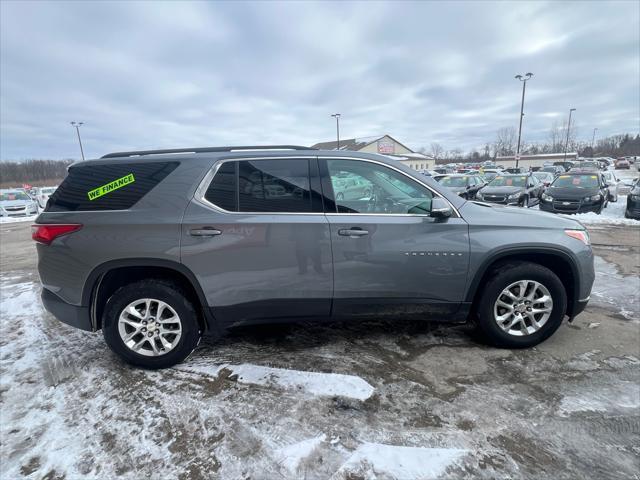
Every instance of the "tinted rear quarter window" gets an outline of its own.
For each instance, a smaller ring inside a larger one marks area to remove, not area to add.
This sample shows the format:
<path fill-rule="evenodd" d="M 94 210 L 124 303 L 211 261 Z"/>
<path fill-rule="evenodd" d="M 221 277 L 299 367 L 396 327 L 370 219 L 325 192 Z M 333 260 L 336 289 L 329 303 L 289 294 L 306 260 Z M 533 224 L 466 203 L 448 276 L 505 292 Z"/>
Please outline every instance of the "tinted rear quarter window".
<path fill-rule="evenodd" d="M 49 199 L 45 212 L 122 210 L 129 209 L 157 185 L 178 166 L 179 162 L 123 163 L 117 163 L 90 165 L 90 163 L 70 168 L 67 177 Z"/>

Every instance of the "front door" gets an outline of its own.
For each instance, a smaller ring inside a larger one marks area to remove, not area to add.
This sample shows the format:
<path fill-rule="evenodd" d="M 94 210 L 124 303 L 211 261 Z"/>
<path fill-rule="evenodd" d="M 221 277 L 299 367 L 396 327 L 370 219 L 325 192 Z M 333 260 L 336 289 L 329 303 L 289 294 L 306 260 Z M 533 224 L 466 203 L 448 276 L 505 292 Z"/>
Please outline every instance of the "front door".
<path fill-rule="evenodd" d="M 442 220 L 429 216 L 433 192 L 401 171 L 373 161 L 352 159 L 328 158 L 319 160 L 324 194 L 329 198 L 327 216 L 330 226 L 334 268 L 334 294 L 333 315 L 338 316 L 397 315 L 421 318 L 433 317 L 448 320 L 447 316 L 457 311 L 463 299 L 467 277 L 469 257 L 469 243 L 468 226 L 463 219 L 455 216 Z M 351 178 L 366 185 L 366 195 L 353 199 L 338 194 L 346 180 Z"/>
<path fill-rule="evenodd" d="M 226 325 L 230 325 L 261 320 L 329 316 L 333 284 L 329 223 L 322 211 L 322 203 L 316 158 L 302 158 L 268 158 L 225 162 L 218 166 L 210 184 L 202 189 L 188 207 L 183 220 L 181 254 L 183 263 L 195 274 L 201 285 L 215 318 Z"/>

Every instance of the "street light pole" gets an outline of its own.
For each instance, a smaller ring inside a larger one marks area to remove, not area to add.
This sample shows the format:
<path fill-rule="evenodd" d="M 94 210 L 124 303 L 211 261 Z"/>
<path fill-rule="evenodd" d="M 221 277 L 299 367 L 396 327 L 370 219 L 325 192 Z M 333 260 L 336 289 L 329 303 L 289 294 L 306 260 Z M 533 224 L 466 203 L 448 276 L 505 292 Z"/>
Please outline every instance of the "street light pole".
<path fill-rule="evenodd" d="M 85 158 L 84 155 L 83 148 L 79 131 L 79 127 L 83 125 L 83 122 L 77 122 L 73 121 L 69 123 L 76 129 L 76 130 L 80 148 L 81 152 L 82 159 L 84 162 Z"/>
<path fill-rule="evenodd" d="M 336 119 L 336 123 L 337 143 L 337 148 L 335 149 L 339 150 L 340 148 L 339 119 L 341 115 L 340 113 L 330 115 Z"/>
<path fill-rule="evenodd" d="M 576 110 L 575 108 L 571 108 L 570 110 L 568 123 L 566 139 L 564 151 L 564 162 L 566 162 L 566 157 L 570 132 L 571 124 L 572 112 Z"/>
<path fill-rule="evenodd" d="M 591 145 L 592 157 L 593 159 L 594 151 L 594 144 L 596 132 L 598 130 L 597 126 L 595 129 L 594 127 L 593 133 Z"/>
<path fill-rule="evenodd" d="M 515 78 L 519 80 L 523 83 L 522 95 L 521 104 L 521 109 L 519 123 L 519 128 L 517 146 L 516 155 L 515 157 L 516 161 L 515 165 L 517 169 L 519 164 L 521 140 L 522 125 L 524 113 L 523 111 L 526 86 L 526 83 L 534 74 L 529 72 L 524 75 L 524 77 L 521 75 L 516 75 Z"/>

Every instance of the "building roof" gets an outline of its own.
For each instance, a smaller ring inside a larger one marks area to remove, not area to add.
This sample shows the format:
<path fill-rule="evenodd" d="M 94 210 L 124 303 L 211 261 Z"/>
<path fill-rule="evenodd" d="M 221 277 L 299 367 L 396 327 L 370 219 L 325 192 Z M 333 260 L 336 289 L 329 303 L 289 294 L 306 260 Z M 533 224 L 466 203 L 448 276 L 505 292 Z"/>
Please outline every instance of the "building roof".
<path fill-rule="evenodd" d="M 410 153 L 414 151 L 408 147 L 389 135 L 385 134 L 372 140 L 358 139 L 357 138 L 340 140 L 340 150 L 346 150 L 357 151 L 362 149 L 386 137 L 410 151 Z M 329 142 L 323 142 L 315 144 L 310 148 L 314 148 L 322 150 L 337 150 L 337 141 L 333 141 Z"/>

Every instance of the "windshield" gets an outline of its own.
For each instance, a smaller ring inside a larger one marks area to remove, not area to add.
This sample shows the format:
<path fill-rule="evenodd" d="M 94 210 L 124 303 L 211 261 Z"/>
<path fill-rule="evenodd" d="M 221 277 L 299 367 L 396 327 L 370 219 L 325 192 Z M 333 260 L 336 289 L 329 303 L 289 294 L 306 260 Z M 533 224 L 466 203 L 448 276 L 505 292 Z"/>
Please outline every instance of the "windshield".
<path fill-rule="evenodd" d="M 496 176 L 489 184 L 488 186 L 500 187 L 503 186 L 523 187 L 526 185 L 526 181 L 527 177 L 525 176 Z"/>
<path fill-rule="evenodd" d="M 54 187 L 46 187 L 48 188 L 43 188 L 41 189 L 41 193 L 45 195 L 49 195 L 55 191 L 57 189 Z"/>
<path fill-rule="evenodd" d="M 543 172 L 537 172 L 533 174 L 536 178 L 543 180 L 548 180 L 553 179 L 553 175 L 549 174 L 551 173 Z"/>
<path fill-rule="evenodd" d="M 561 187 L 591 188 L 598 187 L 599 184 L 597 175 L 560 175 L 552 185 L 554 187 L 563 188 Z"/>
<path fill-rule="evenodd" d="M 4 201 L 25 200 L 30 200 L 30 198 L 26 193 L 18 191 L 14 191 L 16 192 L 10 192 L 0 193 L 0 201 Z"/>
<path fill-rule="evenodd" d="M 467 185 L 468 177 L 464 176 L 465 177 L 456 177 L 446 176 L 436 179 L 440 184 L 446 187 L 464 187 Z"/>

